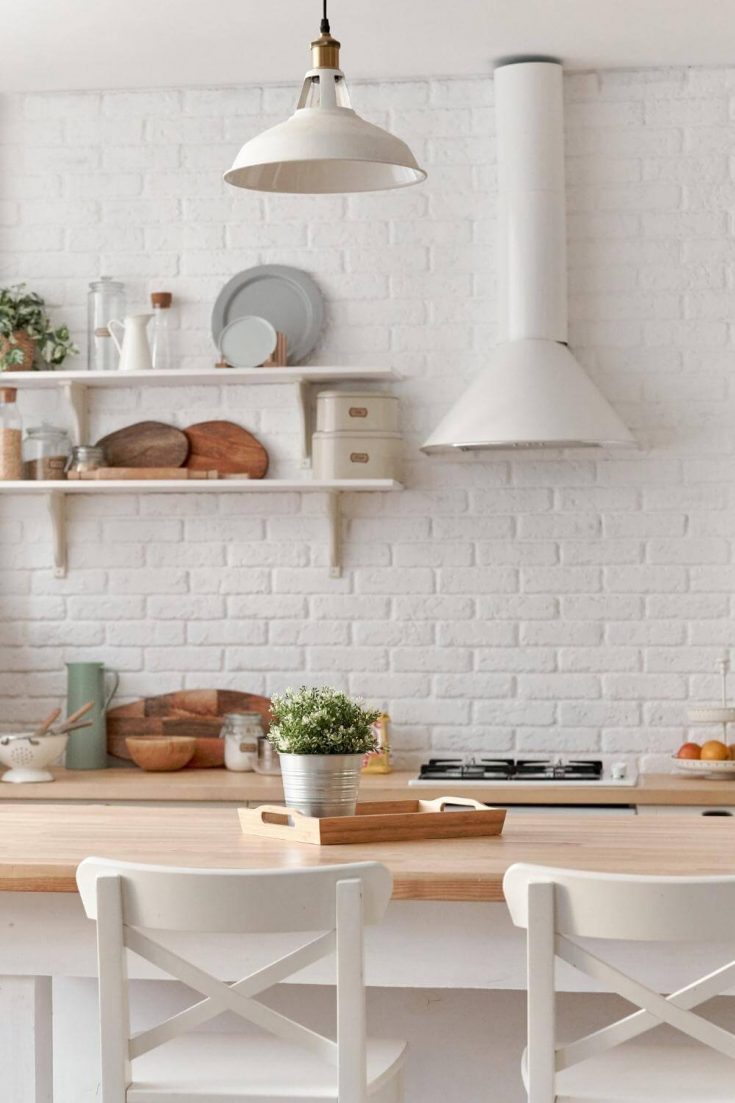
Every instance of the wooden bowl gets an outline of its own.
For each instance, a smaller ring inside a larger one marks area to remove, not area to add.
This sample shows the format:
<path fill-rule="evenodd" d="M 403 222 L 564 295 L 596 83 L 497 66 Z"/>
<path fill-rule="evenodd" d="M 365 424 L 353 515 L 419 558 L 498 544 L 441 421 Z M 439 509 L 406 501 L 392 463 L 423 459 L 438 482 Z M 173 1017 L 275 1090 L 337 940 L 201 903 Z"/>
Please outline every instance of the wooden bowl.
<path fill-rule="evenodd" d="M 224 740 L 219 737 L 201 737 L 196 738 L 196 744 L 193 756 L 187 763 L 187 768 L 194 769 L 224 767 Z"/>
<path fill-rule="evenodd" d="M 125 742 L 133 762 L 142 769 L 148 771 L 173 771 L 182 769 L 194 756 L 197 741 L 195 737 L 170 736 L 168 737 L 128 737 Z"/>

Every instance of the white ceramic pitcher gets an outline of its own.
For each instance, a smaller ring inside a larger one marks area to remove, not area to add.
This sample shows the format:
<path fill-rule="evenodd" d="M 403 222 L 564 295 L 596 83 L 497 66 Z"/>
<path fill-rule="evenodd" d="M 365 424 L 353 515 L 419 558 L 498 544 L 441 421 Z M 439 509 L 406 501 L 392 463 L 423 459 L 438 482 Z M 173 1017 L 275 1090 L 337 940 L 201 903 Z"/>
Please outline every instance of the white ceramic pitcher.
<path fill-rule="evenodd" d="M 147 325 L 153 315 L 147 312 L 146 314 L 126 315 L 123 322 L 118 319 L 111 319 L 108 323 L 109 332 L 120 354 L 119 371 L 140 371 L 152 369 L 152 358 L 147 332 Z M 114 327 L 119 327 L 122 332 L 121 340 L 116 334 Z"/>

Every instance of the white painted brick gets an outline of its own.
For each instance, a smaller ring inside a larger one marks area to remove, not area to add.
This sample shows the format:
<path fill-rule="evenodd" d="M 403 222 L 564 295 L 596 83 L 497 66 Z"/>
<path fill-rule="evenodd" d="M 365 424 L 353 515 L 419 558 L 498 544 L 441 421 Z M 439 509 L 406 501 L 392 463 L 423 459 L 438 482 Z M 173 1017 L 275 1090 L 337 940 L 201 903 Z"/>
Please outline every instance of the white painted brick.
<path fill-rule="evenodd" d="M 52 578 L 45 511 L 32 497 L 6 500 L 0 530 L 0 641 L 7 657 L 0 693 L 36 716 L 64 691 L 63 658 L 95 657 L 123 669 L 126 700 L 174 686 L 223 685 L 267 693 L 290 684 L 331 682 L 393 710 L 396 759 L 414 768 L 428 751 L 599 752 L 654 764 L 683 738 L 683 701 L 717 694 L 716 653 L 732 644 L 733 558 L 732 316 L 735 252 L 729 233 L 735 194 L 731 128 L 735 69 L 683 69 L 567 74 L 568 130 L 570 337 L 584 366 L 635 432 L 642 451 L 423 457 L 417 448 L 476 372 L 496 339 L 497 180 L 491 79 L 360 83 L 352 88 L 358 110 L 404 135 L 431 169 L 424 188 L 351 196 L 256 196 L 225 188 L 220 173 L 245 139 L 292 112 L 293 86 L 18 96 L 5 103 L 0 210 L 6 279 L 29 279 L 83 338 L 87 280 L 102 269 L 125 280 L 131 305 L 163 286 L 174 292 L 176 349 L 183 366 L 211 364 L 210 305 L 232 273 L 258 263 L 291 263 L 312 273 L 325 294 L 328 320 L 315 362 L 395 364 L 407 377 L 401 389 L 408 493 L 344 497 L 345 575 L 338 581 L 327 577 L 325 503 L 319 494 L 94 496 L 70 502 L 70 576 Z M 229 416 L 264 436 L 274 476 L 296 473 L 293 396 L 277 387 L 152 389 L 144 399 L 123 390 L 91 393 L 92 434 L 100 434 L 146 416 L 183 425 Z M 25 423 L 66 416 L 49 396 L 22 396 Z"/>

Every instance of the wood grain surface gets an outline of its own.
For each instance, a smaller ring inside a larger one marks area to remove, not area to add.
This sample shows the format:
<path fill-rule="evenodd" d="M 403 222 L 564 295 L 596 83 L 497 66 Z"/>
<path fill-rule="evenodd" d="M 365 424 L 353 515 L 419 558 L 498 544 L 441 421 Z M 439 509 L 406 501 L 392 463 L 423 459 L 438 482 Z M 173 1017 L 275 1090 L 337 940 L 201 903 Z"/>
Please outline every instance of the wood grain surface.
<path fill-rule="evenodd" d="M 438 840 L 427 843 L 389 842 L 323 848 L 243 835 L 236 809 L 201 809 L 171 808 L 8 804 L 0 807 L 0 891 L 75 892 L 75 868 L 84 857 L 91 855 L 152 863 L 205 868 L 284 869 L 366 860 L 383 861 L 394 874 L 394 898 L 408 900 L 501 901 L 503 873 L 515 862 L 531 862 L 555 867 L 635 873 L 682 875 L 735 875 L 735 825 L 732 820 L 678 816 L 640 818 L 565 816 L 508 812 L 503 834 L 492 838 Z"/>
<path fill-rule="evenodd" d="M 151 737 L 192 735 L 203 739 L 219 737 L 224 715 L 229 712 L 254 711 L 260 713 L 265 732 L 270 724 L 270 699 L 259 695 L 227 690 L 204 689 L 179 691 L 138 700 L 107 711 L 107 739 L 108 753 L 114 757 L 129 760 L 130 756 L 124 740 L 130 736 Z M 202 755 L 195 754 L 193 761 L 195 766 L 204 766 L 206 748 L 202 748 Z M 223 760 L 223 747 L 217 760 L 212 759 L 211 753 L 206 755 L 208 765 L 221 765 Z"/>
<path fill-rule="evenodd" d="M 188 440 L 182 431 L 171 425 L 155 421 L 143 421 L 109 434 L 98 441 L 96 445 L 104 449 L 106 466 L 125 468 L 135 467 L 154 468 L 170 467 L 179 468 L 186 462 L 189 450 Z"/>
<path fill-rule="evenodd" d="M 184 430 L 190 444 L 187 467 L 197 470 L 215 469 L 221 473 L 246 473 L 253 479 L 262 479 L 268 471 L 269 458 L 265 447 L 248 431 L 232 422 L 223 420 L 215 420 L 195 424 Z"/>

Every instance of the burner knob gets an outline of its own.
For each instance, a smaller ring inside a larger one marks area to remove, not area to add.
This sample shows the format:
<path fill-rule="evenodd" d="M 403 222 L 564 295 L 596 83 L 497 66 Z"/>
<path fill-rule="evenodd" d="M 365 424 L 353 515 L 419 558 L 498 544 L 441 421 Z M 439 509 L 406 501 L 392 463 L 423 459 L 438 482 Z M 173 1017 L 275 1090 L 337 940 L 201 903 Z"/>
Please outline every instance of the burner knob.
<path fill-rule="evenodd" d="M 628 769 L 626 762 L 617 762 L 612 765 L 611 772 L 612 779 L 618 781 L 624 780 L 627 776 Z"/>

